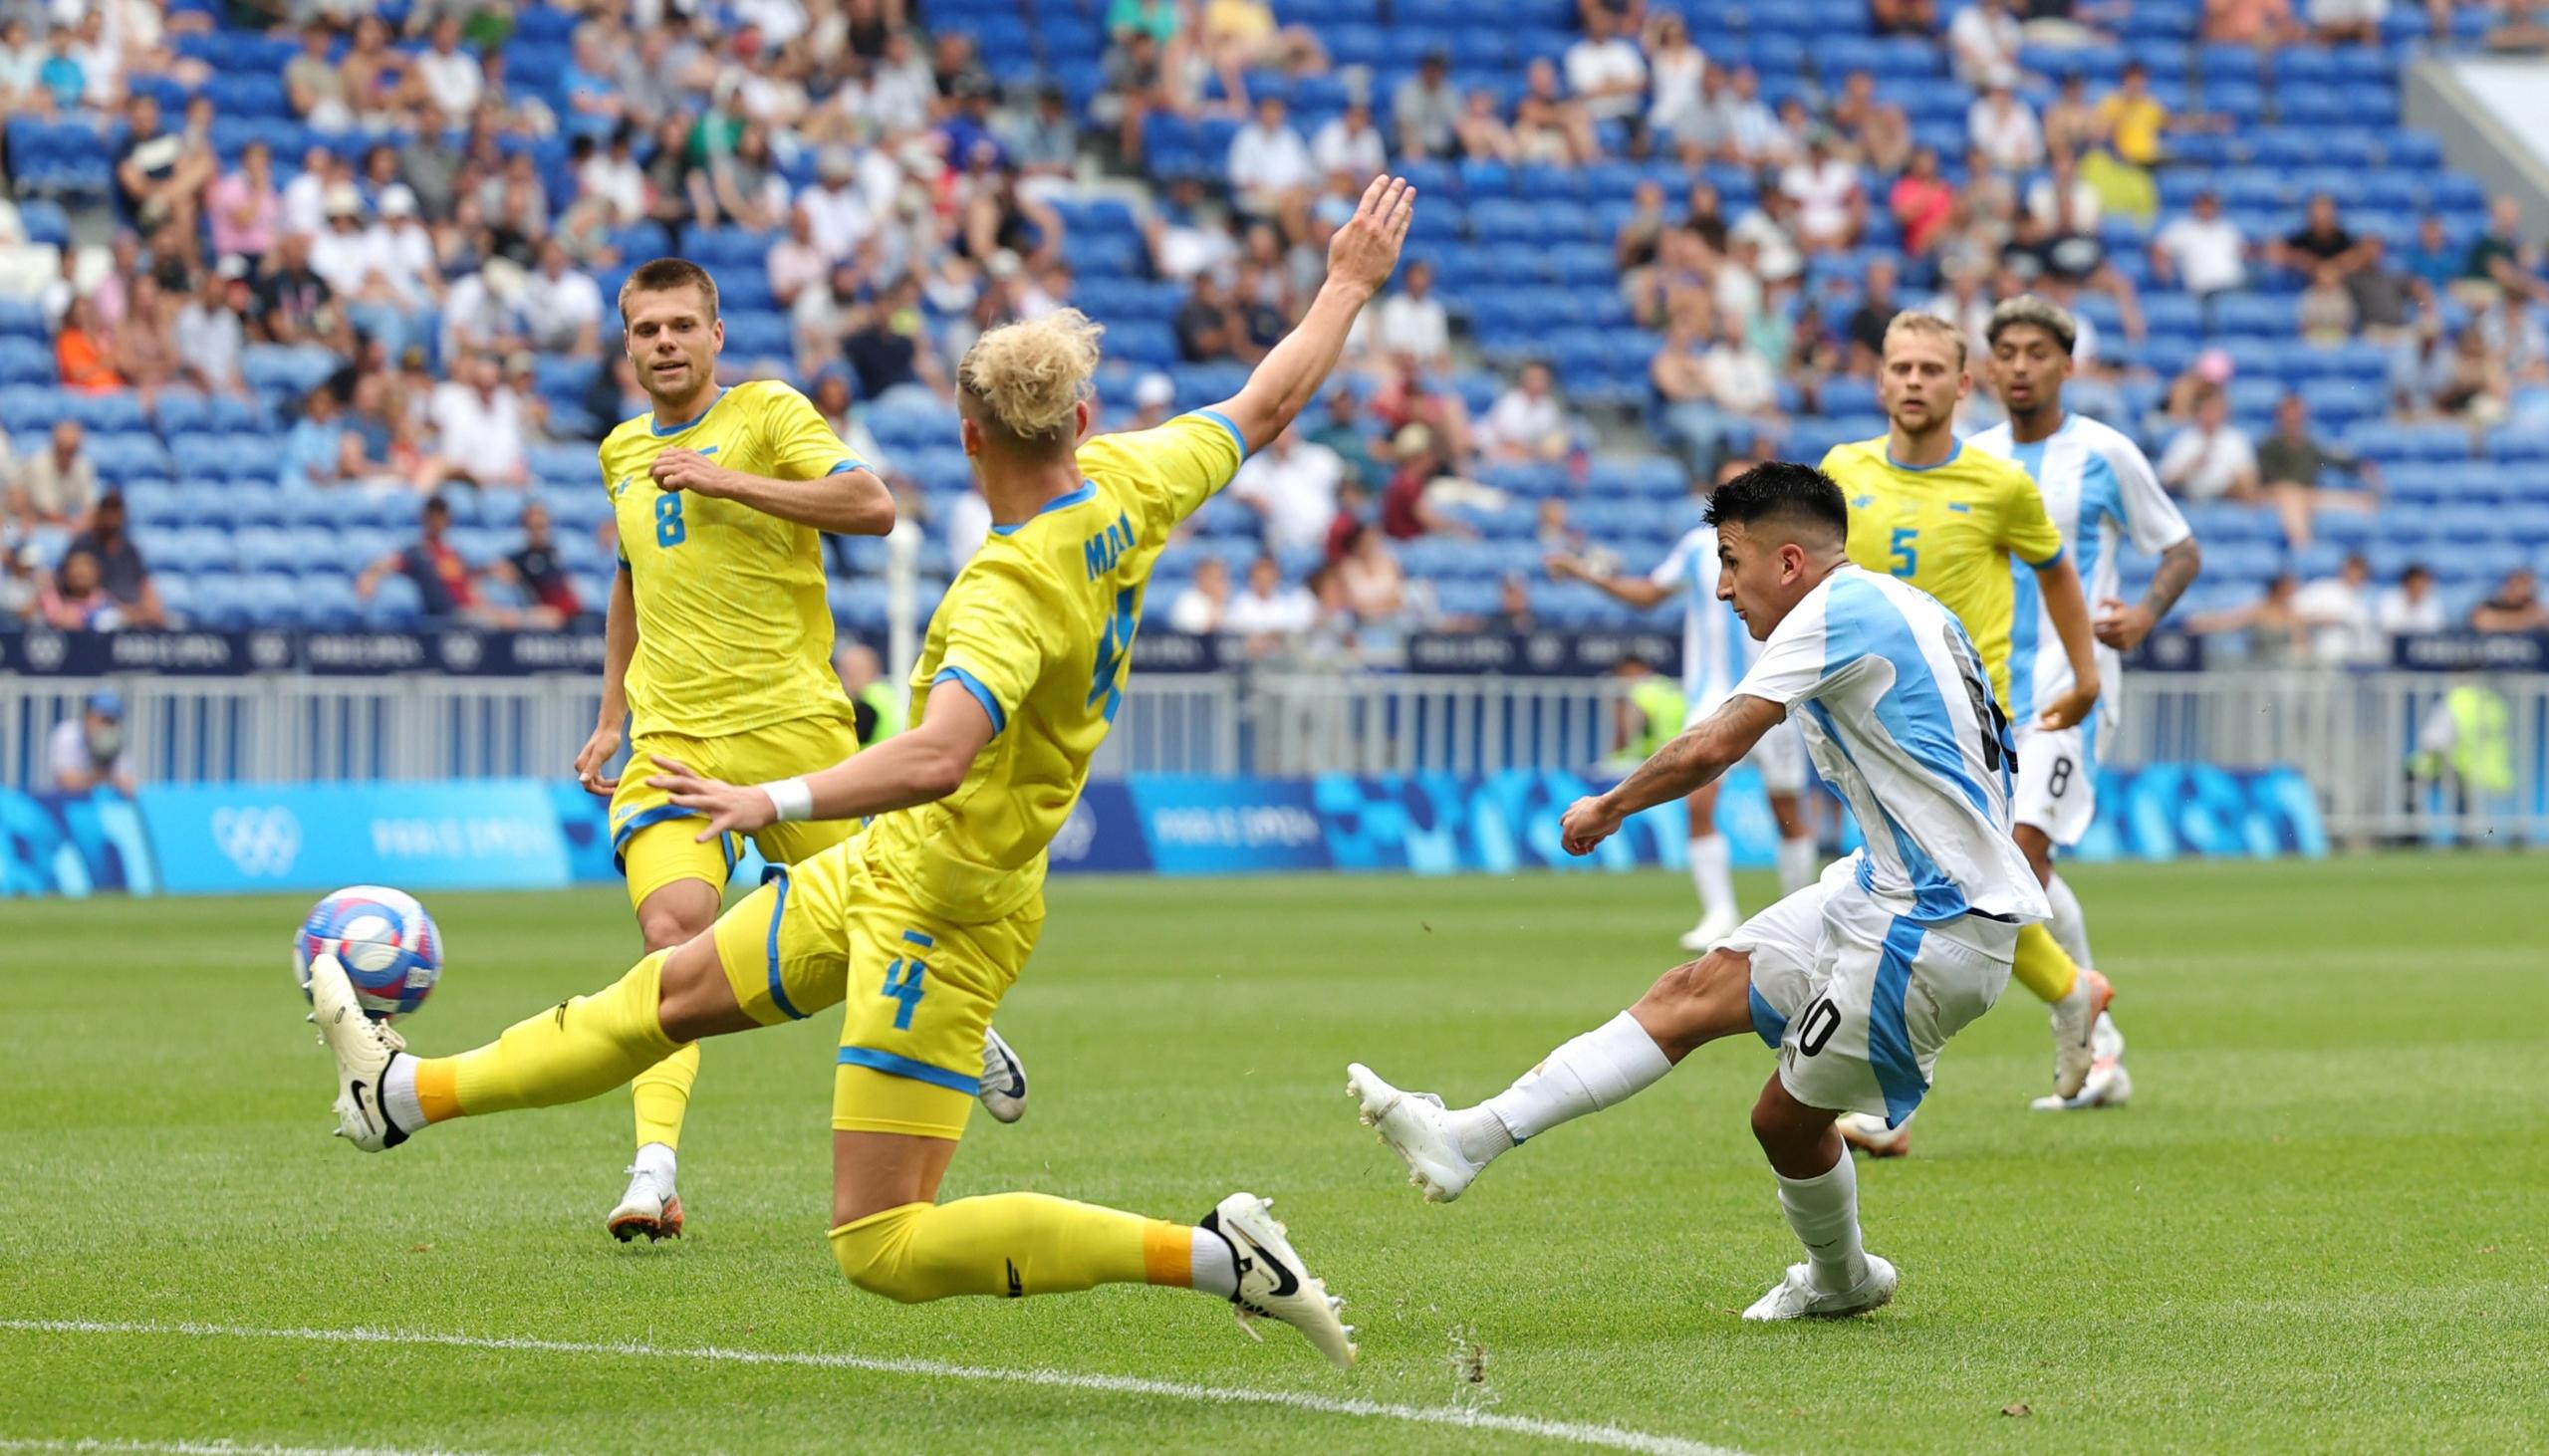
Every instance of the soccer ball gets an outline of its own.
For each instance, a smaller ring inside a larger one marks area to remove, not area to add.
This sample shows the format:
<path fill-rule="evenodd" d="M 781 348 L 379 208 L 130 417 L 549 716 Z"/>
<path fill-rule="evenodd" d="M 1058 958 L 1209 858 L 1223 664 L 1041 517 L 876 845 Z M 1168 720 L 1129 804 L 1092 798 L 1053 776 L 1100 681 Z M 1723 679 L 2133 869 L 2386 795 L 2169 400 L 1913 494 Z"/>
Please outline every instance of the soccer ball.
<path fill-rule="evenodd" d="M 387 1021 L 416 1010 L 430 994 L 441 972 L 443 947 L 438 930 L 420 903 L 403 891 L 379 885 L 355 885 L 332 892 L 315 905 L 295 935 L 293 969 L 305 1000 L 310 999 L 310 962 L 320 954 L 334 955 L 348 975 L 360 1005 L 373 1020 Z"/>

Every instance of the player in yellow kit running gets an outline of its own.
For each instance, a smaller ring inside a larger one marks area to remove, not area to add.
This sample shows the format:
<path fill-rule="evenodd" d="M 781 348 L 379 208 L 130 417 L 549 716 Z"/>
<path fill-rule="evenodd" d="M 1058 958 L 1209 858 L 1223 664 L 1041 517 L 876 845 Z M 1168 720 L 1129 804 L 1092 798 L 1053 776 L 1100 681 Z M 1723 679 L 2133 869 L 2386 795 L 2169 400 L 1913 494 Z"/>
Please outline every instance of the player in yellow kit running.
<path fill-rule="evenodd" d="M 900 1301 L 1058 1293 L 1114 1282 L 1185 1286 L 1230 1299 L 1242 1313 L 1290 1323 L 1336 1363 L 1352 1362 L 1350 1332 L 1258 1197 L 1234 1192 L 1192 1227 L 1031 1193 L 935 1200 L 973 1101 L 976 1054 L 993 1011 L 1025 964 L 1041 932 L 1046 847 L 1072 809 L 1119 704 L 1150 569 L 1174 529 L 1317 395 L 1362 308 L 1391 273 L 1412 218 L 1413 189 L 1380 177 L 1330 244 L 1329 276 L 1300 325 L 1267 356 L 1234 398 L 1150 430 L 1079 443 L 1090 422 L 1098 328 L 1070 309 L 983 335 L 957 370 L 964 441 L 996 524 L 934 613 L 913 685 L 918 707 L 908 731 L 811 777 L 736 787 L 665 760 L 649 783 L 704 819 L 700 840 L 782 824 L 877 817 L 863 834 L 781 873 L 679 949 L 647 955 L 617 984 L 519 1022 L 494 1043 L 453 1058 L 418 1060 L 362 1015 L 341 967 L 324 955 L 311 964 L 313 1015 L 338 1064 L 337 1130 L 369 1151 L 388 1147 L 444 1119 L 578 1100 L 619 1085 L 696 1038 L 778 1024 L 847 1001 L 834 1096 L 833 1254 L 854 1284 Z"/>
<path fill-rule="evenodd" d="M 2032 610 L 2022 622 L 2016 613 L 2011 559 L 2031 568 L 2073 675 L 2069 689 L 2039 706 L 2038 726 L 2065 730 L 2086 718 L 2098 700 L 2100 685 L 2091 617 L 2077 572 L 2030 476 L 2007 458 L 1967 448 L 1952 433 L 1954 411 L 1969 387 L 1965 340 L 1956 326 L 1923 312 L 1896 315 L 1887 332 L 1879 378 L 1879 398 L 1891 421 L 1887 436 L 1833 447 L 1821 468 L 1840 484 L 1851 509 L 1848 555 L 1860 566 L 1905 580 L 1935 598 L 1961 620 L 1981 657 L 2004 715 L 2009 703 L 2012 635 L 2036 630 Z M 2104 977 L 2078 965 L 2040 924 L 2029 924 L 2017 938 L 2012 975 L 2051 1006 L 2057 1095 L 2077 1094 L 2093 1066 L 2092 1029 L 2114 995 Z M 1909 1147 L 1907 1118 L 1881 1139 L 1843 1129 L 1854 1144 L 1883 1155 Z"/>
<path fill-rule="evenodd" d="M 714 280 L 693 262 L 663 257 L 636 269 L 621 291 L 625 348 L 654 408 L 616 427 L 598 451 L 622 546 L 606 626 L 607 651 L 599 722 L 576 762 L 585 788 L 610 797 L 613 845 L 647 951 L 676 947 L 713 924 L 739 849 L 735 836 L 699 842 L 693 815 L 637 775 L 608 774 L 629 720 L 635 763 L 660 754 L 713 774 L 752 781 L 846 758 L 857 750 L 854 709 L 830 664 L 834 637 L 819 533 L 883 535 L 895 523 L 892 495 L 797 390 L 778 380 L 718 386 L 714 367 L 723 338 Z M 638 1077 L 634 1085 L 637 1150 L 628 1190 L 606 1221 L 616 1238 L 678 1236 L 684 1216 L 675 1188 L 675 1152 L 700 1054 L 690 1045 Z M 806 859 L 856 833 L 853 824 L 771 825 L 752 836 L 764 858 L 781 865 Z M 1013 1056 L 993 1037 L 983 1055 L 995 1115 L 1014 1121 L 1025 1090 Z"/>

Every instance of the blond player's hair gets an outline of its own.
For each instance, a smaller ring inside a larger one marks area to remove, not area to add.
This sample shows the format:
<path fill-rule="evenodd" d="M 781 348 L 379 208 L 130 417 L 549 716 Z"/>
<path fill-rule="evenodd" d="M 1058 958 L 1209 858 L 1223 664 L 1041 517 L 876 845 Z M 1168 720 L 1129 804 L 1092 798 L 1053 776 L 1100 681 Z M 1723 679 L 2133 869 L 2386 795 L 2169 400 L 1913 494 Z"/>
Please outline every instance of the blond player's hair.
<path fill-rule="evenodd" d="M 1889 346 L 1897 334 L 1921 335 L 1941 341 L 1952 347 L 1956 369 L 1963 371 L 1967 363 L 1967 342 L 1962 329 L 1936 315 L 1917 310 L 1905 310 L 1895 315 L 1888 325 L 1885 338 Z"/>
<path fill-rule="evenodd" d="M 1009 324 L 982 334 L 965 354 L 957 369 L 957 381 L 967 403 L 980 406 L 978 420 L 1023 446 L 1071 445 L 1077 438 L 1076 407 L 1090 397 L 1103 328 L 1076 309 L 1065 308 L 1031 321 Z"/>

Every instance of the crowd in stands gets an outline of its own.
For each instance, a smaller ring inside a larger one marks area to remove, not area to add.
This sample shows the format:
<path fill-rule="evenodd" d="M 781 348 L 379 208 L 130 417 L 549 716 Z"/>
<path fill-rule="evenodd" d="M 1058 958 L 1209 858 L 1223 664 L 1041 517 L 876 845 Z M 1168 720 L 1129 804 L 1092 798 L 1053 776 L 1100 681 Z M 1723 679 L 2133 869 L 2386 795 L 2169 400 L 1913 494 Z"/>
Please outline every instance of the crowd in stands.
<path fill-rule="evenodd" d="M 1886 321 L 1918 307 L 1979 334 L 1994 301 L 2032 289 L 2072 308 L 2082 324 L 2072 405 L 2142 437 L 2217 564 L 2182 624 L 2243 633 L 2260 656 L 2362 661 L 2400 624 L 2538 629 L 2532 570 L 2549 562 L 2549 498 L 2515 477 L 2549 459 L 2549 342 L 2537 232 L 2395 123 L 2400 56 L 2427 43 L 2542 48 L 2527 6 L 2392 12 L 2386 0 L 1830 0 L 1737 12 L 1660 0 L 753 0 L 524 5 L 502 0 L 0 0 L 0 87 L 13 205 L 1 213 L 0 409 L 0 618 L 106 628 L 196 621 L 556 626 L 605 601 L 612 546 L 589 444 L 647 405 L 614 340 L 616 284 L 637 261 L 679 250 L 720 277 L 731 377 L 792 377 L 924 522 L 923 575 L 943 582 L 988 529 L 948 423 L 952 363 L 984 328 L 1077 305 L 1111 326 L 1102 425 L 1133 428 L 1217 397 L 1282 336 L 1317 287 L 1327 239 L 1376 170 L 1405 171 L 1424 193 L 1408 264 L 1360 325 L 1328 404 L 1255 459 L 1161 566 L 1164 620 L 1276 654 L 1384 661 L 1410 630 L 1599 622 L 1612 608 L 1539 565 L 1588 546 L 1655 558 L 1689 519 L 1688 487 L 1735 462 L 1881 432 L 1873 381 Z M 837 543 L 835 609 L 857 631 L 882 623 L 877 543 Z M 2505 510 L 2484 535 L 2382 536 L 2428 507 Z M 1978 386 L 1962 423 L 1998 417 Z"/>

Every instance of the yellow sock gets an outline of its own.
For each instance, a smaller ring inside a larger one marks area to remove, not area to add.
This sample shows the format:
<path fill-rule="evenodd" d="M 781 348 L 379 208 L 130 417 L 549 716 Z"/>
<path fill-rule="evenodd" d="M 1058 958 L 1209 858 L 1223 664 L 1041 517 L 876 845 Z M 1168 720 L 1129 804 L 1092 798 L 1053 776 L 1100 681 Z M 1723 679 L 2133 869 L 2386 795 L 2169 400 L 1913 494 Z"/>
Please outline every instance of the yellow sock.
<path fill-rule="evenodd" d="M 492 1043 L 452 1058 L 420 1059 L 416 1073 L 418 1097 L 429 1121 L 582 1100 L 622 1085 L 680 1050 L 660 1029 L 660 970 L 670 950 L 647 955 L 622 979 L 596 995 L 578 997 L 515 1025 Z"/>
<path fill-rule="evenodd" d="M 639 1075 L 632 1085 L 635 1113 L 637 1146 L 642 1147 L 655 1142 L 676 1149 L 701 1057 L 697 1043 L 679 1047 L 672 1055 Z"/>
<path fill-rule="evenodd" d="M 2032 923 L 2023 927 L 2017 939 L 2012 975 L 2043 1001 L 2054 1002 L 2069 994 L 2079 973 L 2077 964 L 2042 923 Z"/>
<path fill-rule="evenodd" d="M 1041 1194 L 1009 1193 L 961 1199 L 941 1206 L 912 1202 L 834 1229 L 829 1236 L 836 1258 L 855 1285 L 906 1304 L 964 1295 L 1011 1297 L 1081 1291 L 1106 1282 L 1191 1286 L 1191 1228 Z"/>

